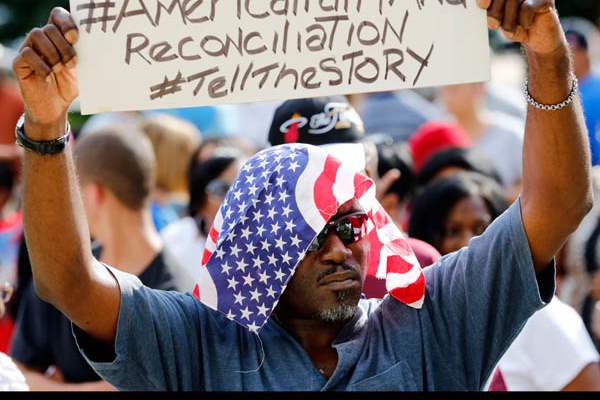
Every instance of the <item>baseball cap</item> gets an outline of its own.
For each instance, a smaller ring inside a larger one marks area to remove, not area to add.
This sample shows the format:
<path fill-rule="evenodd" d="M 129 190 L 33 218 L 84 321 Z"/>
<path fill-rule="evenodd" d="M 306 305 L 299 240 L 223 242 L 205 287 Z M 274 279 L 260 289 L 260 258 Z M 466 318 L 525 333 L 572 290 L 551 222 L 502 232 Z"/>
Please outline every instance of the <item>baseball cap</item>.
<path fill-rule="evenodd" d="M 413 158 L 415 171 L 419 172 L 430 158 L 439 152 L 447 148 L 454 147 L 467 147 L 471 144 L 469 137 L 462 127 L 455 123 L 447 122 L 432 121 L 427 123 L 420 127 L 410 139 L 409 144 Z"/>
<path fill-rule="evenodd" d="M 272 146 L 293 143 L 300 143 L 318 145 L 337 143 L 357 143 L 364 135 L 364 128 L 362 120 L 356 111 L 343 95 L 317 98 L 290 100 L 284 102 L 275 112 L 269 134 L 269 141 Z"/>

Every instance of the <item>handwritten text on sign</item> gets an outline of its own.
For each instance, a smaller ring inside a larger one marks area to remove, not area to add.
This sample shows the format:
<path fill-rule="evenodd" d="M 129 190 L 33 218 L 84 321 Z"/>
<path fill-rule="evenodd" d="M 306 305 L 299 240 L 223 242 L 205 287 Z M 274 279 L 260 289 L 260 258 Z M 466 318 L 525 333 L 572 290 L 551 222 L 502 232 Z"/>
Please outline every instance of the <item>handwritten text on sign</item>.
<path fill-rule="evenodd" d="M 80 81 L 82 111 L 86 114 L 108 111 L 134 110 L 307 97 L 481 81 L 489 78 L 489 54 L 485 13 L 477 7 L 476 0 L 71 0 L 71 10 L 80 29 L 78 76 Z"/>

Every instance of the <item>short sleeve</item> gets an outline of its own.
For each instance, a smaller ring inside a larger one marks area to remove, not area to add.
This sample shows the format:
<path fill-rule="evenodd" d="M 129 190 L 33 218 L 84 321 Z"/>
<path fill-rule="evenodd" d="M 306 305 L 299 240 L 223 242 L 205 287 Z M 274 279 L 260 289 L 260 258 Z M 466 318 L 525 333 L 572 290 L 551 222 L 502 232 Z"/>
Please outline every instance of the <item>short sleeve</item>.
<path fill-rule="evenodd" d="M 106 355 L 106 345 L 95 340 L 73 324 L 73 332 L 80 350 L 85 358 L 100 376 L 120 390 L 173 390 L 185 388 L 189 390 L 202 390 L 198 377 L 202 377 L 201 356 L 199 348 L 197 319 L 198 309 L 197 301 L 191 296 L 175 292 L 166 292 L 147 288 L 134 276 L 108 267 L 118 282 L 121 293 L 121 300 L 116 339 L 113 352 Z"/>
<path fill-rule="evenodd" d="M 509 390 L 538 391 L 559 391 L 572 382 L 583 369 L 591 363 L 598 362 L 600 358 L 592 342 L 580 317 L 575 310 L 555 298 L 548 306 L 531 317 L 520 334 L 500 361 L 499 366 L 505 379 Z M 546 368 L 538 368 L 541 364 Z"/>
<path fill-rule="evenodd" d="M 432 335 L 425 338 L 426 346 L 432 349 L 435 360 L 448 364 L 444 367 L 438 365 L 434 372 L 444 374 L 449 370 L 456 376 L 457 384 L 467 390 L 478 390 L 482 389 L 498 361 L 523 327 L 528 318 L 552 299 L 555 288 L 555 268 L 553 262 L 541 275 L 536 276 L 533 260 L 521 216 L 520 202 L 516 202 L 488 228 L 482 236 L 472 239 L 468 247 L 444 257 L 435 265 L 425 270 L 427 291 L 423 314 L 424 323 L 431 328 Z"/>
<path fill-rule="evenodd" d="M 11 345 L 10 352 L 12 358 L 30 368 L 37 369 L 43 371 L 53 364 L 53 358 L 50 352 L 50 346 L 47 327 L 49 326 L 48 318 L 50 314 L 46 311 L 50 306 L 37 297 L 33 283 L 30 283 L 25 292 L 17 318 L 15 329 Z"/>
<path fill-rule="evenodd" d="M 12 361 L 9 357 L 2 353 L 0 353 L 0 392 L 15 391 L 27 391 L 29 390 L 28 386 L 24 377 L 20 371 Z"/>

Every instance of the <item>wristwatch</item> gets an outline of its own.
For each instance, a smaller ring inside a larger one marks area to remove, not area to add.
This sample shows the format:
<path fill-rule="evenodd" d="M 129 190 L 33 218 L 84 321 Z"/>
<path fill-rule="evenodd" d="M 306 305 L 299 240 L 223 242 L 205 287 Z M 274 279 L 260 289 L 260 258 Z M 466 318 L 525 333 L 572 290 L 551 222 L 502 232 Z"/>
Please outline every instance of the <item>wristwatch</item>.
<path fill-rule="evenodd" d="M 71 128 L 69 123 L 67 121 L 67 127 L 65 135 L 56 139 L 48 141 L 38 141 L 30 139 L 26 134 L 24 129 L 25 121 L 25 115 L 23 114 L 17 123 L 16 128 L 16 144 L 27 150 L 34 152 L 41 155 L 53 155 L 61 153 L 66 147 L 69 141 L 71 134 Z"/>

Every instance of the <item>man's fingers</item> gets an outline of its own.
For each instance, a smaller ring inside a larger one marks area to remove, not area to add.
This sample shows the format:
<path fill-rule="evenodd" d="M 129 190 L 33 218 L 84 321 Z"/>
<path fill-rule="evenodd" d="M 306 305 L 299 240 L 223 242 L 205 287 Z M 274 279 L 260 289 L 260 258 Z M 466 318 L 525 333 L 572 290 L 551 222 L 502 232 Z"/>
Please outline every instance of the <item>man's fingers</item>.
<path fill-rule="evenodd" d="M 49 23 L 55 25 L 60 31 L 71 45 L 75 44 L 77 42 L 79 35 L 77 27 L 70 13 L 66 9 L 59 7 L 55 7 L 52 11 L 49 18 Z"/>
<path fill-rule="evenodd" d="M 527 30 L 532 26 L 537 12 L 535 7 L 529 1 L 525 1 L 521 6 L 521 10 L 519 16 L 519 25 L 523 27 L 523 28 Z"/>
<path fill-rule="evenodd" d="M 492 2 L 492 0 L 477 0 L 477 2 L 480 8 L 487 10 L 490 6 Z"/>
<path fill-rule="evenodd" d="M 523 0 L 506 0 L 503 19 L 502 22 L 502 27 L 504 31 L 509 32 L 513 34 L 516 32 L 518 24 L 520 7 Z"/>
<path fill-rule="evenodd" d="M 32 70 L 39 78 L 46 79 L 50 75 L 52 71 L 50 66 L 30 47 L 26 47 L 21 50 L 20 57 L 15 62 L 15 71 L 21 79 L 26 78 L 28 76 L 23 76 L 19 74 L 19 70 L 24 71 L 28 68 Z"/>
<path fill-rule="evenodd" d="M 42 29 L 44 33 L 49 39 L 57 50 L 59 52 L 62 64 L 66 64 L 74 58 L 76 53 L 74 49 L 67 41 L 62 34 L 55 25 L 48 25 Z"/>
<path fill-rule="evenodd" d="M 40 57 L 51 67 L 61 63 L 61 58 L 59 52 L 46 35 L 42 29 L 36 28 L 29 35 L 30 40 L 29 41 L 30 46 L 37 54 Z"/>
<path fill-rule="evenodd" d="M 496 29 L 500 27 L 503 20 L 503 16 L 505 7 L 506 0 L 494 0 L 491 5 L 488 9 L 488 24 L 491 29 Z"/>

